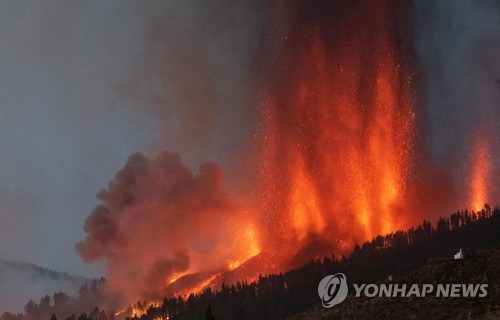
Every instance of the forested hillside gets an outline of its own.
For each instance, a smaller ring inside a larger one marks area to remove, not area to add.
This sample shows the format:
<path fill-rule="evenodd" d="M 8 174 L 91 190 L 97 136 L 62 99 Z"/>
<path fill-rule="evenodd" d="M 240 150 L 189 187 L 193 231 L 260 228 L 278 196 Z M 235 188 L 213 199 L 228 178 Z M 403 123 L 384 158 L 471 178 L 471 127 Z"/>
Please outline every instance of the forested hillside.
<path fill-rule="evenodd" d="M 430 257 L 451 256 L 461 248 L 467 256 L 475 254 L 478 250 L 500 244 L 500 209 L 487 206 L 480 212 L 459 211 L 447 217 L 440 218 L 435 226 L 428 221 L 405 231 L 399 231 L 383 236 L 378 236 L 371 241 L 356 245 L 349 256 L 332 256 L 310 262 L 299 268 L 290 270 L 284 273 L 262 276 L 254 283 L 239 282 L 234 284 L 224 284 L 220 290 L 214 291 L 207 289 L 200 294 L 183 297 L 166 297 L 162 303 L 153 304 L 143 301 L 131 306 L 117 317 L 114 312 L 102 311 L 97 308 L 87 309 L 87 313 L 82 313 L 82 308 L 89 308 L 89 302 L 99 306 L 99 299 L 104 299 L 100 289 L 105 280 L 95 283 L 90 289 L 86 287 L 81 290 L 79 300 L 56 294 L 53 299 L 45 296 L 38 304 L 31 301 L 26 305 L 24 315 L 4 314 L 0 320 L 30 320 L 47 319 L 53 314 L 60 319 L 97 320 L 108 320 L 118 317 L 139 318 L 143 320 L 169 319 L 173 320 L 194 319 L 276 319 L 285 318 L 305 311 L 320 304 L 317 294 L 317 285 L 325 275 L 341 272 L 346 274 L 350 282 L 371 282 L 386 279 L 388 275 L 403 274 L 424 266 Z"/>

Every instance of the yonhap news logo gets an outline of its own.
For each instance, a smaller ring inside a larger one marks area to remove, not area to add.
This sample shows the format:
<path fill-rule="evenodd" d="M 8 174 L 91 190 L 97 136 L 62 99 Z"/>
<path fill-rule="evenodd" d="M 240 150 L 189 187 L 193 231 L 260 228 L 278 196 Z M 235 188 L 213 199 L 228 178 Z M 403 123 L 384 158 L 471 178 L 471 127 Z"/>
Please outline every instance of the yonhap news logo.
<path fill-rule="evenodd" d="M 323 278 L 320 282 L 318 288 L 318 293 L 322 301 L 322 305 L 326 308 L 330 308 L 344 301 L 348 293 L 348 289 L 346 277 L 343 273 L 338 273 L 334 275 L 329 275 Z"/>
<path fill-rule="evenodd" d="M 415 284 L 393 283 L 382 283 L 378 284 L 352 284 L 355 292 L 354 297 L 358 298 L 362 296 L 369 298 L 379 297 L 392 298 L 396 297 L 411 298 L 415 297 L 420 298 L 431 296 L 439 298 L 483 298 L 487 296 L 488 292 L 488 284 L 460 284 L 456 283 L 440 284 Z M 346 298 L 348 294 L 348 287 L 346 274 L 338 273 L 333 275 L 328 275 L 321 280 L 318 286 L 318 294 L 322 302 L 323 307 L 330 308 L 343 302 Z"/>

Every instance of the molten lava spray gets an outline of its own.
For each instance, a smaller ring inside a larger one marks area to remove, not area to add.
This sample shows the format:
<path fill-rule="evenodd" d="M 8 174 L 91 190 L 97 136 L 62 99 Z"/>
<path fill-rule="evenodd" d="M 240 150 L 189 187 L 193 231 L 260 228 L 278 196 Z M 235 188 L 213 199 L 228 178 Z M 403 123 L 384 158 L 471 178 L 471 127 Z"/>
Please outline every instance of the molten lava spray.
<path fill-rule="evenodd" d="M 411 98 L 411 71 L 408 52 L 403 37 L 407 34 L 402 19 L 405 7 L 400 1 L 363 1 L 326 3 L 321 1 L 318 5 L 305 2 L 295 8 L 296 16 L 289 29 L 281 35 L 283 40 L 272 71 L 271 85 L 262 104 L 262 189 L 261 200 L 264 205 L 264 220 L 268 227 L 269 243 L 279 243 L 279 247 L 297 248 L 297 244 L 306 245 L 310 239 L 319 237 L 341 250 L 352 248 L 353 242 L 368 239 L 377 234 L 387 233 L 404 225 L 404 218 L 401 214 L 405 195 L 405 181 L 411 170 L 414 115 Z"/>
<path fill-rule="evenodd" d="M 470 175 L 470 191 L 469 193 L 471 197 L 470 201 L 471 209 L 477 212 L 482 210 L 486 204 L 493 196 L 490 192 L 494 190 L 494 188 L 491 182 L 492 176 L 492 168 L 488 135 L 484 134 L 478 134 L 474 137 L 473 148 L 470 161 L 472 168 Z"/>

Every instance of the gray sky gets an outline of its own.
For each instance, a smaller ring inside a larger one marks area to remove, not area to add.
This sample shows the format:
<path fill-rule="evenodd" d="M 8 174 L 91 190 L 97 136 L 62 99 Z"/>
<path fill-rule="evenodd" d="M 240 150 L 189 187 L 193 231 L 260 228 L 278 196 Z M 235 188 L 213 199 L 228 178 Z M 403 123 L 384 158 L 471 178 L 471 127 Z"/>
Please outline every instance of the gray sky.
<path fill-rule="evenodd" d="M 128 102 L 115 94 L 115 88 L 126 76 L 130 63 L 135 60 L 140 52 L 140 43 L 136 43 L 143 31 L 140 19 L 131 20 L 114 16 L 109 7 L 83 2 L 68 4 L 59 3 L 3 1 L 0 5 L 0 201 L 0 256 L 10 259 L 28 261 L 59 270 L 84 274 L 97 274 L 100 270 L 99 266 L 83 266 L 73 249 L 74 243 L 83 236 L 82 222 L 95 203 L 95 194 L 122 164 L 130 153 L 145 148 L 158 131 L 158 123 L 149 115 L 139 111 Z"/>
<path fill-rule="evenodd" d="M 248 124 L 254 115 L 245 113 L 253 93 L 248 81 L 250 75 L 246 64 L 260 28 L 260 21 L 255 6 L 228 1 L 213 2 L 175 1 L 153 1 L 143 2 L 121 1 L 1 1 L 0 6 L 0 257 L 20 261 L 27 261 L 58 270 L 89 276 L 99 275 L 104 271 L 101 265 L 84 265 L 74 250 L 74 244 L 84 238 L 83 222 L 97 202 L 95 195 L 123 165 L 130 154 L 137 151 L 152 153 L 164 148 L 180 152 L 191 166 L 211 159 L 223 162 L 251 131 Z"/>

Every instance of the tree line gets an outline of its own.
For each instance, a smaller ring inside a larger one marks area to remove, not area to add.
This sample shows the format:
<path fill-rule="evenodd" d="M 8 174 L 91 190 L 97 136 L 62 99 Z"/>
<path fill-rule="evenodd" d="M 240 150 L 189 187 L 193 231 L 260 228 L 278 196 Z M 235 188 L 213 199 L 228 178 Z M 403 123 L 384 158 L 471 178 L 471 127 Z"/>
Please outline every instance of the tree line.
<path fill-rule="evenodd" d="M 404 231 L 397 231 L 384 236 L 380 235 L 360 245 L 356 244 L 349 256 L 331 256 L 313 260 L 301 267 L 283 273 L 261 276 L 253 283 L 239 282 L 232 284 L 223 284 L 219 290 L 214 291 L 208 288 L 198 294 L 192 294 L 187 297 L 167 297 L 160 304 L 148 306 L 147 302 L 139 302 L 129 308 L 127 320 L 133 320 L 242 319 L 279 319 L 304 311 L 320 303 L 317 293 L 317 284 L 326 275 L 340 272 L 345 273 L 351 283 L 371 282 L 415 269 L 425 264 L 429 257 L 451 256 L 461 248 L 467 254 L 471 254 L 482 248 L 500 244 L 500 208 L 491 208 L 487 203 L 481 212 L 458 211 L 447 217 L 440 218 L 435 226 L 425 220 L 419 225 Z M 106 280 L 103 279 L 80 292 L 80 299 L 72 299 L 61 293 L 55 294 L 52 300 L 46 295 L 38 304 L 31 301 L 26 305 L 24 314 L 15 315 L 8 313 L 1 316 L 0 320 L 28 320 L 49 319 L 52 315 L 71 320 L 111 320 L 115 318 L 114 313 L 106 312 L 93 307 L 101 305 L 98 300 L 103 298 L 100 288 Z M 85 307 L 92 311 L 86 314 L 82 311 Z M 78 301 L 86 296 L 84 304 Z M 132 310 L 141 311 L 134 314 Z M 95 304 L 89 307 L 89 302 Z"/>

